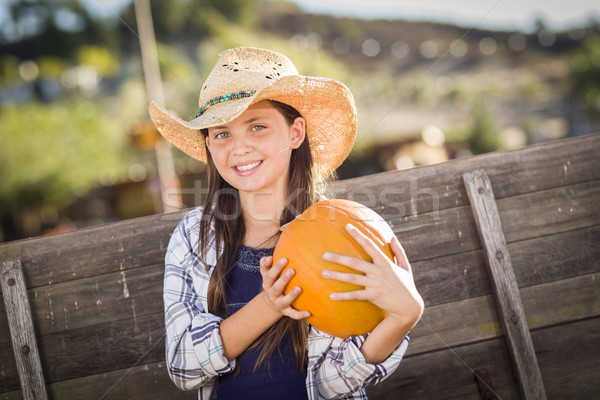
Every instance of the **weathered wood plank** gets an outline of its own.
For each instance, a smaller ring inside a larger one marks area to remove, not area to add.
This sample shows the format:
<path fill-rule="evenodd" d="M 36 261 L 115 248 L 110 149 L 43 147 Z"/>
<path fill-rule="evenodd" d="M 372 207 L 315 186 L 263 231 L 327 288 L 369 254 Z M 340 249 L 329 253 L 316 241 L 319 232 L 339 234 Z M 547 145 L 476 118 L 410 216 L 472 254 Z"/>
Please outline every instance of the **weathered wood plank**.
<path fill-rule="evenodd" d="M 437 350 L 446 346 L 458 346 L 502 336 L 493 296 L 487 295 L 479 297 L 439 305 L 426 308 L 421 320 L 413 330 L 411 337 L 411 344 L 406 352 L 410 355 L 424 353 Z M 560 324 L 570 323 L 578 320 L 600 316 L 600 292 L 599 288 L 600 272 L 529 287 L 520 290 L 529 329 L 541 329 Z"/>
<path fill-rule="evenodd" d="M 163 311 L 162 292 L 164 266 L 161 264 L 71 281 L 30 289 L 29 294 L 33 318 L 35 322 L 38 335 L 44 335 L 108 322 L 116 320 L 133 319 L 144 315 L 157 313 Z M 7 329 L 0 325 L 0 343 L 9 341 Z M 3 310 L 0 305 L 0 316 Z"/>
<path fill-rule="evenodd" d="M 535 285 L 540 283 L 553 281 L 600 271 L 600 225 L 591 228 L 565 232 L 558 234 L 514 242 L 509 244 L 509 251 L 519 286 L 523 287 Z"/>
<path fill-rule="evenodd" d="M 164 255 L 172 232 L 186 211 L 140 218 L 60 234 L 17 241 L 0 245 L 0 261 L 12 259 L 20 259 L 24 267 L 25 278 L 29 287 L 36 287 L 78 278 L 88 277 L 114 271 L 125 270 L 137 267 L 160 263 L 164 260 Z"/>
<path fill-rule="evenodd" d="M 333 196 L 351 199 L 365 204 L 383 215 L 395 214 L 401 217 L 411 217 L 418 214 L 469 204 L 462 180 L 462 174 L 485 166 L 495 190 L 497 199 L 524 193 L 544 190 L 594 180 L 600 179 L 600 159 L 598 155 L 600 148 L 600 134 L 528 146 L 524 148 L 497 152 L 449 161 L 444 163 L 414 168 L 408 170 L 387 172 L 369 176 L 335 182 L 330 186 Z"/>
<path fill-rule="evenodd" d="M 509 251 L 519 286 L 523 287 L 537 285 L 541 283 L 559 280 L 587 274 L 600 270 L 600 226 L 513 242 L 508 245 Z M 419 261 L 412 263 L 416 284 L 428 307 L 439 304 L 485 295 L 492 293 L 481 250 L 472 250 L 466 252 Z"/>
<path fill-rule="evenodd" d="M 477 170 L 470 173 L 465 173 L 463 177 L 484 251 L 484 254 L 492 280 L 492 285 L 499 312 L 499 320 L 508 340 L 508 348 L 514 365 L 522 395 L 526 399 L 537 400 L 546 398 L 546 393 L 528 328 L 517 282 L 511 262 L 491 184 L 485 170 Z"/>
<path fill-rule="evenodd" d="M 584 183 L 500 199 L 497 204 L 505 237 L 508 243 L 520 240 L 548 235 L 600 224 L 600 181 L 591 181 Z M 420 215 L 416 220 L 391 218 L 388 222 L 398 237 L 411 261 L 416 261 L 476 249 L 481 247 L 470 207 L 465 206 L 440 211 L 435 219 L 430 215 Z"/>
<path fill-rule="evenodd" d="M 99 399 L 108 400 L 139 399 L 152 400 L 175 399 L 197 399 L 197 394 L 195 390 L 185 392 L 177 389 L 168 377 L 164 362 L 140 365 L 129 369 L 121 370 L 53 383 L 48 385 L 49 396 L 54 399 L 77 400 Z M 22 400 L 21 390 L 0 394 L 0 400 Z"/>
<path fill-rule="evenodd" d="M 549 329 L 532 332 L 532 337 L 549 398 L 558 399 L 596 399 L 600 391 L 600 337 L 600 318 L 594 318 L 570 324 L 562 325 Z"/>
<path fill-rule="evenodd" d="M 48 399 L 34 329 L 30 306 L 28 300 L 26 287 L 21 264 L 19 260 L 1 262 L 0 267 L 0 283 L 2 287 L 4 301 L 16 364 L 20 383 L 23 393 L 23 398 L 27 400 Z"/>
<path fill-rule="evenodd" d="M 510 360 L 502 339 L 497 339 L 476 343 L 471 345 L 445 349 L 417 356 L 406 357 L 392 376 L 377 386 L 369 389 L 369 399 L 376 400 L 397 399 L 399 395 L 404 399 L 432 400 L 443 399 L 481 399 L 473 377 L 473 371 L 484 368 L 488 370 L 496 393 L 500 399 L 519 399 L 518 387 L 512 376 Z M 596 398 L 600 389 L 600 382 L 597 378 L 600 374 L 600 318 L 592 318 L 569 324 L 533 331 L 532 335 L 549 399 L 587 399 Z"/>
<path fill-rule="evenodd" d="M 485 368 L 489 371 L 496 393 L 503 399 L 517 398 L 518 392 L 511 374 L 510 362 L 501 338 L 470 345 L 441 350 L 417 356 L 407 356 L 393 376 L 376 387 L 369 389 L 370 399 L 396 399 L 400 392 L 405 399 L 419 399 L 460 398 L 476 400 L 480 398 L 470 370 Z M 600 383 L 595 379 L 600 373 L 600 366 L 597 361 L 600 354 L 600 317 L 532 332 L 543 376 L 547 383 L 547 390 L 549 398 L 594 398 L 600 388 Z M 170 396 L 171 384 L 163 371 L 164 365 L 160 362 L 133 368 L 109 393 L 106 399 L 136 398 L 158 398 Z M 48 388 L 52 398 L 60 399 L 99 398 L 97 394 L 110 388 L 127 370 L 121 370 L 50 384 Z M 20 399 L 20 391 L 0 394 L 0 400 Z M 192 398 L 192 393 L 173 391 L 177 398 Z M 145 390 L 150 387 L 156 390 Z"/>
<path fill-rule="evenodd" d="M 481 396 L 473 376 L 473 371 L 486 368 L 490 375 L 495 393 L 502 399 L 519 399 L 518 386 L 513 376 L 510 360 L 504 344 L 501 338 L 454 348 L 444 348 L 437 351 L 414 357 L 405 357 L 395 372 L 388 378 L 375 387 L 368 389 L 369 400 L 397 400 L 400 394 L 402 399 L 434 400 L 443 399 L 459 399 L 480 400 Z"/>
<path fill-rule="evenodd" d="M 129 319 L 55 333 L 38 337 L 38 344 L 41 356 L 42 364 L 47 383 L 70 379 L 122 369 L 126 369 L 135 366 L 164 360 L 164 315 L 162 312 L 133 319 Z M 8 368 L 0 378 L 0 388 L 16 389 L 15 385 L 18 381 L 14 368 Z M 0 344 L 0 358 L 9 365 L 14 365 L 14 359 L 7 350 L 9 344 Z"/>

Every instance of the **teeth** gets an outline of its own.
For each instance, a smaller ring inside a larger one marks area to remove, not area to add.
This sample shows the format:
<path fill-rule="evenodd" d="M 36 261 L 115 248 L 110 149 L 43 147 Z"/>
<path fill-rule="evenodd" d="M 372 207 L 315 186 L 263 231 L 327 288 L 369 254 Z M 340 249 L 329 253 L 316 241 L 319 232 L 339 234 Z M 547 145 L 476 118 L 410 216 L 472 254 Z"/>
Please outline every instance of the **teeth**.
<path fill-rule="evenodd" d="M 241 166 L 237 166 L 236 169 L 240 171 L 245 171 L 253 168 L 259 165 L 260 163 L 260 161 L 254 163 Z"/>

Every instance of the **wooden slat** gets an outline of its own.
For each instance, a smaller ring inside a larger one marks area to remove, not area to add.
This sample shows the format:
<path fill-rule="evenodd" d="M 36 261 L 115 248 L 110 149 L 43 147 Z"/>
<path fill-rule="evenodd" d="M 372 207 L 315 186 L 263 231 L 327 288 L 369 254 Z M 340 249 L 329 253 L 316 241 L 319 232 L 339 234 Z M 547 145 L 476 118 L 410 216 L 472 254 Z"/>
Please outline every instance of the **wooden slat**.
<path fill-rule="evenodd" d="M 508 346 L 518 379 L 522 395 L 526 399 L 546 399 L 544 386 L 527 324 L 518 286 L 503 233 L 498 210 L 489 178 L 484 170 L 478 170 L 471 173 L 465 173 L 463 176 L 484 251 L 491 278 L 499 313 L 499 319 L 508 341 Z"/>
<path fill-rule="evenodd" d="M 600 318 L 593 318 L 584 320 L 571 324 L 562 325 L 552 328 L 532 332 L 532 338 L 537 354 L 548 397 L 554 399 L 597 399 L 600 392 L 600 337 Z M 600 304 L 596 300 L 596 308 Z"/>
<path fill-rule="evenodd" d="M 405 358 L 395 372 L 378 386 L 368 390 L 370 400 L 394 400 L 400 397 L 407 400 L 467 399 L 472 400 L 481 399 L 472 375 L 475 370 L 487 368 L 494 385 L 494 390 L 500 399 L 519 399 L 518 389 L 511 372 L 511 364 L 502 339 L 498 338 L 466 346 L 456 347 Z M 549 399 L 588 399 L 597 398 L 600 387 L 600 362 L 600 318 L 591 318 L 568 324 L 532 331 L 532 338 L 536 348 Z"/>
<path fill-rule="evenodd" d="M 11 259 L 20 259 L 24 267 L 24 271 L 28 287 L 34 287 L 143 266 L 162 263 L 171 233 L 186 211 L 140 218 L 60 234 L 17 241 L 0 245 L 0 261 Z"/>
<path fill-rule="evenodd" d="M 502 336 L 493 296 L 488 295 L 430 307 L 426 307 L 421 320 L 413 330 L 407 354 L 419 354 L 437 350 L 446 346 L 459 346 Z M 528 326 L 530 330 L 546 328 L 552 326 L 600 316 L 600 301 L 598 287 L 600 272 L 520 289 Z"/>
<path fill-rule="evenodd" d="M 185 391 L 178 390 L 168 377 L 164 362 L 158 362 L 139 366 L 129 369 L 120 370 L 53 383 L 48 385 L 49 397 L 56 399 L 81 400 L 95 399 L 112 400 L 135 399 L 153 400 L 174 399 L 197 399 L 197 390 Z M 0 394 L 0 400 L 22 400 L 21 390 Z"/>
<path fill-rule="evenodd" d="M 558 233 L 600 224 L 600 180 L 537 192 L 502 199 L 497 202 L 506 241 L 511 242 Z M 392 219 L 388 221 L 401 242 L 411 262 L 480 248 L 476 225 L 473 220 L 471 207 L 463 206 L 440 211 L 436 219 L 430 215 L 420 215 L 416 220 L 404 219 Z M 544 217 L 548 222 L 544 224 Z"/>
<path fill-rule="evenodd" d="M 38 335 L 44 335 L 120 320 L 127 320 L 135 322 L 137 318 L 150 314 L 154 314 L 163 311 L 162 291 L 164 268 L 163 264 L 123 271 L 31 289 L 29 293 L 33 317 L 36 324 Z M 7 332 L 0 324 L 0 343 L 8 341 Z M 4 310 L 0 306 L 0 313 Z"/>
<path fill-rule="evenodd" d="M 407 356 L 393 376 L 376 387 L 369 389 L 370 399 L 396 399 L 400 392 L 403 399 L 419 399 L 460 398 L 476 400 L 480 398 L 470 370 L 456 357 L 455 352 L 473 370 L 480 368 L 488 369 L 496 393 L 503 399 L 518 398 L 516 384 L 513 380 L 508 355 L 501 340 L 497 339 L 456 348 L 430 352 L 419 357 Z M 600 365 L 596 362 L 600 356 L 600 317 L 575 323 L 532 332 L 542 371 L 550 398 L 594 398 L 600 388 L 596 378 L 600 372 Z M 107 399 L 136 398 L 168 398 L 171 393 L 178 398 L 195 398 L 195 392 L 170 391 L 173 386 L 163 374 L 164 364 L 155 363 L 134 368 L 111 391 Z M 112 386 L 126 369 L 70 380 L 47 385 L 50 395 L 58 399 L 100 398 L 98 394 Z M 20 391 L 0 394 L 0 400 L 12 400 L 21 398 Z"/>
<path fill-rule="evenodd" d="M 392 375 L 375 387 L 368 389 L 368 396 L 370 400 L 395 400 L 399 398 L 421 400 L 456 399 L 481 400 L 481 396 L 473 376 L 474 371 L 481 369 L 487 369 L 493 382 L 495 393 L 502 399 L 519 399 L 518 385 L 513 375 L 509 356 L 502 339 L 495 339 L 454 348 L 446 348 L 415 357 L 405 357 Z"/>
<path fill-rule="evenodd" d="M 369 176 L 335 182 L 331 187 L 332 196 L 356 200 L 372 208 L 385 217 L 403 212 L 408 217 L 433 211 L 437 208 L 444 209 L 469 204 L 462 180 L 462 174 L 484 166 L 491 177 L 497 199 L 524 193 L 537 191 L 600 179 L 600 158 L 597 153 L 600 148 L 600 134 L 562 140 L 510 150 L 497 152 L 399 171 L 381 173 Z"/>
<path fill-rule="evenodd" d="M 513 242 L 508 245 L 516 277 L 520 287 L 536 285 L 545 282 L 553 281 L 591 273 L 600 270 L 600 239 L 600 226 Z M 460 300 L 492 293 L 481 250 L 471 250 L 466 252 L 412 262 L 416 284 L 425 301 L 427 307 L 434 305 Z"/>
<path fill-rule="evenodd" d="M 45 335 L 38 338 L 38 344 L 41 356 L 43 368 L 47 383 L 129 368 L 136 365 L 164 361 L 164 312 L 140 317 L 136 321 L 128 320 L 114 321 L 109 323 Z M 16 389 L 15 385 L 18 381 L 15 369 L 8 369 L 4 375 L 0 376 L 0 388 Z M 8 350 L 9 344 L 0 344 L 0 359 L 10 365 L 14 365 L 14 359 Z"/>
<path fill-rule="evenodd" d="M 11 338 L 20 383 L 23 393 L 23 398 L 27 400 L 48 399 L 34 329 L 22 268 L 19 260 L 7 261 L 0 264 L 0 279 Z"/>

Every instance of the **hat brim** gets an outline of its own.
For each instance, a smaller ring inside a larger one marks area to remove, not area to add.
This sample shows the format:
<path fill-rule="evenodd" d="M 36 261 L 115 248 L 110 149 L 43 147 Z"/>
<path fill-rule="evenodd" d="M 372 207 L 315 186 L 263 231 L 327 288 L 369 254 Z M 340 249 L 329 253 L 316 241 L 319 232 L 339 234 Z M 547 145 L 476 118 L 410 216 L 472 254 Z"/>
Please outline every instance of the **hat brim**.
<path fill-rule="evenodd" d="M 193 158 L 206 162 L 206 150 L 204 138 L 201 133 L 201 129 L 224 125 L 238 117 L 251 105 L 263 100 L 274 100 L 294 107 L 305 118 L 307 134 L 314 162 L 326 172 L 331 173 L 339 166 L 350 153 L 356 136 L 357 122 L 355 104 L 351 93 L 347 87 L 340 82 L 326 78 L 295 75 L 280 78 L 268 86 L 256 92 L 253 96 L 224 102 L 210 107 L 200 116 L 190 121 L 185 121 L 175 114 L 158 106 L 155 102 L 150 103 L 149 112 L 152 120 L 159 131 L 169 142 Z"/>

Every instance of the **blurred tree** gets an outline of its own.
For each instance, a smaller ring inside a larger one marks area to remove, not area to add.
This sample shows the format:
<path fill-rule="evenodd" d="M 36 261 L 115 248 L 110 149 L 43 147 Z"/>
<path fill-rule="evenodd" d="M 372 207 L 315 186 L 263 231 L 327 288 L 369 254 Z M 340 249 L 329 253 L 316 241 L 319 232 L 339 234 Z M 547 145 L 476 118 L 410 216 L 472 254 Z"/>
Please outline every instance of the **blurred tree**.
<path fill-rule="evenodd" d="M 256 13 L 256 7 L 260 0 L 179 0 L 173 1 L 151 0 L 151 6 L 155 35 L 162 42 L 176 42 L 183 43 L 188 42 L 197 43 L 211 35 L 211 29 L 206 23 L 206 15 L 216 15 L 218 19 L 234 23 L 239 27 L 248 28 L 254 27 L 258 21 Z M 136 25 L 133 4 L 124 11 L 123 18 L 125 24 L 135 29 Z"/>
<path fill-rule="evenodd" d="M 12 54 L 21 59 L 28 59 L 46 55 L 54 55 L 62 57 L 69 57 L 77 47 L 87 44 L 104 44 L 116 48 L 120 42 L 117 35 L 118 31 L 112 30 L 99 18 L 95 18 L 80 0 L 12 0 L 0 5 L 4 10 L 5 19 L 0 27 L 0 53 Z"/>
<path fill-rule="evenodd" d="M 103 76 L 108 77 L 112 77 L 118 74 L 120 67 L 118 58 L 114 55 L 112 53 L 108 48 L 89 45 L 79 47 L 76 51 L 76 56 L 80 65 L 89 66 L 94 68 Z"/>
<path fill-rule="evenodd" d="M 4 141 L 0 149 L 0 216 L 10 212 L 17 213 L 21 210 L 39 208 L 43 206 L 58 209 L 67 205 L 77 197 L 85 194 L 89 188 L 98 184 L 101 171 L 108 169 L 116 170 L 123 169 L 132 161 L 132 157 L 127 155 L 123 145 L 124 138 L 118 120 L 105 111 L 105 105 L 100 102 L 81 101 L 77 103 L 55 102 L 49 105 L 33 103 L 0 107 L 0 135 Z"/>
<path fill-rule="evenodd" d="M 494 151 L 499 149 L 500 143 L 499 132 L 492 114 L 489 110 L 483 98 L 477 98 L 474 102 L 471 111 L 471 118 L 472 120 L 468 135 L 467 142 L 470 151 L 474 154 L 480 154 Z"/>
<path fill-rule="evenodd" d="M 570 66 L 571 88 L 573 95 L 584 103 L 588 111 L 596 114 L 600 113 L 600 35 L 597 34 L 586 37 L 579 47 L 572 52 L 570 58 Z"/>

